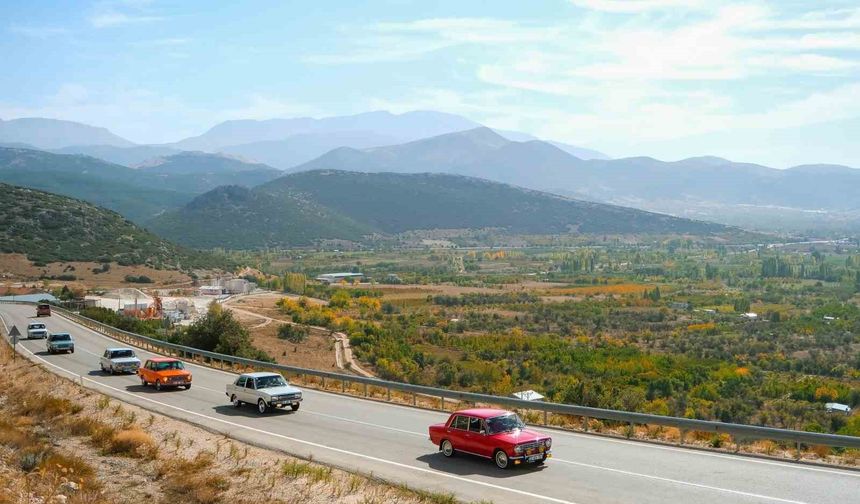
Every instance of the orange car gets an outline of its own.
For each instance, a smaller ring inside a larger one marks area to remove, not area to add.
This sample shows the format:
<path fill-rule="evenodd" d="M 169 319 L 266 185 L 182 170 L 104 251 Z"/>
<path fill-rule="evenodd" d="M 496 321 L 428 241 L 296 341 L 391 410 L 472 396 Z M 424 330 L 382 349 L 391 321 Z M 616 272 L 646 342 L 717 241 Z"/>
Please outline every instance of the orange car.
<path fill-rule="evenodd" d="M 148 359 L 144 365 L 137 370 L 143 386 L 154 384 L 156 390 L 161 390 L 166 387 L 176 387 L 183 386 L 186 390 L 191 388 L 192 374 L 186 370 L 184 364 L 179 360 L 171 358 L 155 358 Z"/>

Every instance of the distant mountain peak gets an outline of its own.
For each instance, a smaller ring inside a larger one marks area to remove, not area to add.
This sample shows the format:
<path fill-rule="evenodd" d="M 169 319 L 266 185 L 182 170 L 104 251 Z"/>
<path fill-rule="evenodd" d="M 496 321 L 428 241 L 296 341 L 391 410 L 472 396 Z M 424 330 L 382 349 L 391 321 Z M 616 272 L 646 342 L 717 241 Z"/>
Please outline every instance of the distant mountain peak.
<path fill-rule="evenodd" d="M 93 126 L 73 121 L 33 117 L 8 120 L 0 120 L 0 143 L 25 143 L 41 149 L 57 149 L 77 145 L 108 145 L 120 147 L 130 147 L 136 144 L 116 135 L 105 128 Z"/>

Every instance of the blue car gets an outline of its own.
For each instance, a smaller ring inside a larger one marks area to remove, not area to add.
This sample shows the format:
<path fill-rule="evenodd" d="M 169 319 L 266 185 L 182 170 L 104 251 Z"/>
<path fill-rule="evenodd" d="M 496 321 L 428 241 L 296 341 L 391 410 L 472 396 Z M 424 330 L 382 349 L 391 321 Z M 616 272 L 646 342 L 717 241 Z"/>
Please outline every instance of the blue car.
<path fill-rule="evenodd" d="M 65 352 L 74 353 L 75 349 L 75 344 L 73 339 L 69 333 L 50 333 L 46 341 L 47 351 L 52 354 L 60 352 Z"/>

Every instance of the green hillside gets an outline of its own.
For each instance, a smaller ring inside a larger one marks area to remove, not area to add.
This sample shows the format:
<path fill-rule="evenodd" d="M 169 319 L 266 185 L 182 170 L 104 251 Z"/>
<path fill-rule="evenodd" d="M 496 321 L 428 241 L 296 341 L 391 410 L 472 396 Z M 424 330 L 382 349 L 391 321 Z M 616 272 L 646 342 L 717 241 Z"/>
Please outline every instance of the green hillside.
<path fill-rule="evenodd" d="M 45 263 L 57 261 L 108 261 L 131 265 L 144 264 L 159 268 L 182 268 L 218 266 L 220 261 L 208 255 L 183 249 L 140 228 L 116 213 L 76 199 L 26 188 L 0 183 L 0 252 L 7 253 L 24 253 L 32 261 Z"/>
<path fill-rule="evenodd" d="M 271 180 L 282 173 L 270 167 L 213 154 L 195 153 L 183 153 L 158 159 L 149 166 L 135 169 L 83 155 L 56 154 L 32 149 L 0 147 L 0 182 L 37 189 L 81 199 L 115 211 L 135 222 L 146 222 L 167 209 L 178 208 L 192 200 L 195 196 L 223 185 L 236 184 L 251 187 Z"/>
<path fill-rule="evenodd" d="M 199 247 L 255 248 L 259 247 L 307 245 L 322 239 L 342 239 L 360 241 L 362 237 L 373 233 L 390 235 L 412 230 L 494 228 L 516 234 L 560 234 L 564 233 L 607 234 L 637 233 L 646 234 L 708 234 L 727 231 L 723 226 L 609 205 L 584 202 L 480 179 L 454 175 L 429 174 L 364 173 L 326 170 L 318 170 L 287 175 L 251 190 L 234 187 L 217 189 L 199 197 L 178 211 L 168 212 L 153 220 L 149 225 L 156 233 L 184 244 Z"/>
<path fill-rule="evenodd" d="M 149 223 L 148 227 L 159 235 L 193 247 L 204 248 L 222 247 L 232 249 L 245 249 L 269 246 L 300 245 L 310 245 L 321 239 L 360 240 L 362 236 L 374 230 L 370 227 L 297 195 L 275 195 L 266 191 L 257 191 L 237 186 L 224 186 L 200 196 L 181 209 L 163 214 Z"/>

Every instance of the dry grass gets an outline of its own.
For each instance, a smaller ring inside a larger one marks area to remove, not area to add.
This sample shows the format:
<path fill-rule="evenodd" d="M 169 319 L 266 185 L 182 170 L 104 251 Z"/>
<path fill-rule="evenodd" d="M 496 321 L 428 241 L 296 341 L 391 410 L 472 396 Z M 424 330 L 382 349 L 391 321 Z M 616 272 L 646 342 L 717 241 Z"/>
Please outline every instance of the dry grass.
<path fill-rule="evenodd" d="M 213 454 L 206 452 L 201 452 L 192 459 L 170 459 L 160 463 L 157 470 L 157 474 L 163 481 L 163 487 L 167 496 L 174 500 L 179 500 L 196 504 L 216 504 L 221 502 L 221 497 L 226 490 L 230 488 L 230 482 L 226 477 L 213 471 L 214 459 Z"/>
<path fill-rule="evenodd" d="M 123 266 L 112 262 L 109 272 L 96 274 L 92 270 L 100 267 L 102 263 L 86 262 L 63 262 L 51 263 L 41 267 L 35 266 L 23 254 L 0 254 L 0 270 L 12 275 L 12 279 L 36 281 L 42 277 L 57 276 L 70 273 L 77 277 L 77 281 L 57 281 L 57 285 L 67 285 L 71 288 L 81 286 L 89 288 L 102 287 L 118 287 L 131 285 L 124 281 L 126 275 L 139 276 L 144 275 L 154 280 L 154 284 L 149 284 L 150 287 L 187 283 L 192 279 L 188 276 L 176 271 L 160 270 L 141 265 L 137 266 Z"/>
<path fill-rule="evenodd" d="M 158 452 L 158 448 L 155 442 L 151 436 L 145 432 L 137 428 L 130 428 L 132 429 L 122 430 L 112 435 L 104 446 L 104 451 L 108 454 L 126 456 L 151 460 L 157 457 Z"/>

